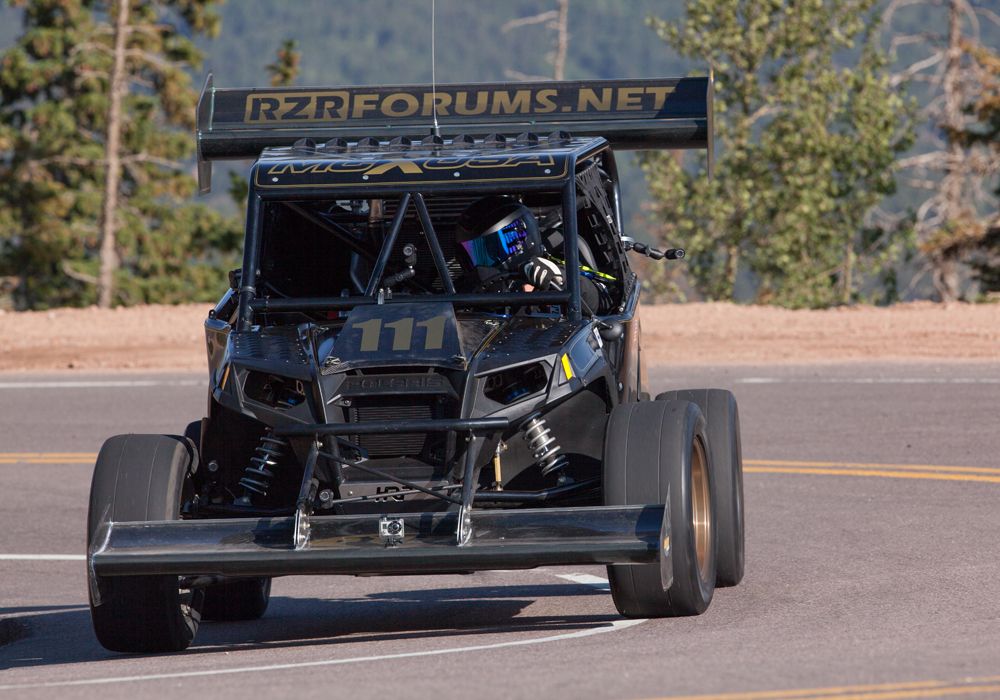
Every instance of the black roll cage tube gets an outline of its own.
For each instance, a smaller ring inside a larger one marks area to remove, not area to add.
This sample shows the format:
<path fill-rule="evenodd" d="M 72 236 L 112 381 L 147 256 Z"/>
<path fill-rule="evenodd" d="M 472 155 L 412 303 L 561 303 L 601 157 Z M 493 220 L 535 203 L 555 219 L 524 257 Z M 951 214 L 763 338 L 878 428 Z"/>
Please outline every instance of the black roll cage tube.
<path fill-rule="evenodd" d="M 415 204 L 422 227 L 429 245 L 436 268 L 446 293 L 452 295 L 456 293 L 440 243 L 430 218 L 428 210 L 422 193 L 416 192 L 414 196 Z"/>
<path fill-rule="evenodd" d="M 279 200 L 288 198 L 284 193 L 267 196 L 252 188 L 250 192 L 244 242 L 245 254 L 238 297 L 237 330 L 246 331 L 252 327 L 254 311 L 294 311 L 347 309 L 357 305 L 376 303 L 377 288 L 396 243 L 409 203 L 413 200 L 438 273 L 446 293 L 425 295 L 419 300 L 457 303 L 474 307 L 498 306 L 565 305 L 568 319 L 577 322 L 582 319 L 579 275 L 566 274 L 566 289 L 562 292 L 541 292 L 498 294 L 459 294 L 455 292 L 437 235 L 432 224 L 422 192 L 413 190 L 403 192 L 388 233 L 376 260 L 363 297 L 315 297 L 272 299 L 256 299 L 256 289 L 262 238 L 262 217 L 264 200 Z M 566 265 L 567 270 L 579 270 L 576 205 L 576 180 L 575 175 L 562 184 L 562 211 Z M 330 199 L 330 193 L 316 191 L 305 195 L 299 195 L 297 199 Z M 396 297 L 395 302 L 414 301 L 405 297 Z M 518 189 L 544 189 L 536 187 L 521 187 Z"/>
<path fill-rule="evenodd" d="M 369 297 L 373 296 L 384 275 L 386 265 L 393 250 L 412 196 L 410 192 L 405 192 L 402 196 L 387 235 L 374 266 L 363 296 Z"/>
<path fill-rule="evenodd" d="M 419 297 L 403 295 L 384 300 L 383 304 L 410 303 L 416 301 L 450 303 L 474 308 L 508 306 L 514 308 L 543 305 L 569 305 L 571 294 L 567 291 L 551 291 L 549 292 L 521 292 L 482 294 L 471 293 L 465 294 L 436 294 Z M 352 296 L 347 297 L 271 298 L 254 299 L 249 303 L 252 310 L 264 313 L 273 312 L 340 310 L 346 310 L 357 306 L 378 304 L 377 298 L 373 296 Z"/>

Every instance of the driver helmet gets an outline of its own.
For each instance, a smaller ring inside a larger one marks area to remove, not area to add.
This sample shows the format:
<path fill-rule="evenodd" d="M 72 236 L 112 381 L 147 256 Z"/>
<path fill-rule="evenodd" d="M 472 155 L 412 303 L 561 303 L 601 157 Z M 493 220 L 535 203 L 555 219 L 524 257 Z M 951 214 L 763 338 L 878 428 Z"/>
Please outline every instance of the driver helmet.
<path fill-rule="evenodd" d="M 459 255 L 465 268 L 495 268 L 505 271 L 517 271 L 533 257 L 542 253 L 543 249 L 537 221 L 529 209 L 512 197 L 496 195 L 482 198 L 468 206 L 458 218 L 456 238 L 465 254 Z"/>

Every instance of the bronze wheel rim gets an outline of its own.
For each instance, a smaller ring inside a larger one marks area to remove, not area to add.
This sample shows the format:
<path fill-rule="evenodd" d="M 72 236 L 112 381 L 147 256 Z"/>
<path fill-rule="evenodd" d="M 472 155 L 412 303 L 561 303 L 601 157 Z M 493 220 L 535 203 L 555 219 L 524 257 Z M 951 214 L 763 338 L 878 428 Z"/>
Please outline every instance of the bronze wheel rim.
<path fill-rule="evenodd" d="M 691 478 L 691 509 L 692 525 L 695 541 L 695 548 L 700 576 L 703 581 L 707 581 L 709 573 L 710 551 L 712 536 L 711 498 L 709 488 L 708 466 L 704 447 L 700 439 L 696 439 L 693 444 L 692 453 Z"/>

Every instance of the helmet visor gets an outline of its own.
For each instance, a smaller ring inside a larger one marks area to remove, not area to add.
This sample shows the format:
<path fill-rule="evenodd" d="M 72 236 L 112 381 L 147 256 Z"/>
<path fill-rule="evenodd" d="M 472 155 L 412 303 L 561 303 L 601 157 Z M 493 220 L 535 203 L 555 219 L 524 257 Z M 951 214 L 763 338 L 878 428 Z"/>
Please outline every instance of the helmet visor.
<path fill-rule="evenodd" d="M 518 218 L 498 230 L 484 234 L 475 239 L 461 242 L 474 266 L 479 267 L 494 267 L 500 265 L 508 259 L 521 253 L 525 250 L 525 242 L 528 236 L 528 227 L 523 218 Z"/>

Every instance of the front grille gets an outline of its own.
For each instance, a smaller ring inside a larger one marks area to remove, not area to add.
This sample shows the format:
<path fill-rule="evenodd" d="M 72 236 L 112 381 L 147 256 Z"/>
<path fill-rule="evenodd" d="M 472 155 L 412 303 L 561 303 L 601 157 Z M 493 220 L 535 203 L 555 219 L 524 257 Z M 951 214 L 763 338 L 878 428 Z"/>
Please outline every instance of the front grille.
<path fill-rule="evenodd" d="M 409 399 L 398 397 L 376 403 L 371 400 L 363 401 L 359 399 L 351 409 L 350 418 L 352 422 L 421 420 L 434 419 L 433 398 L 420 396 Z M 436 435 L 401 433 L 402 434 L 362 435 L 353 436 L 353 442 L 367 451 L 369 456 L 373 458 L 391 456 L 419 456 L 426 449 L 428 440 L 436 439 Z"/>

